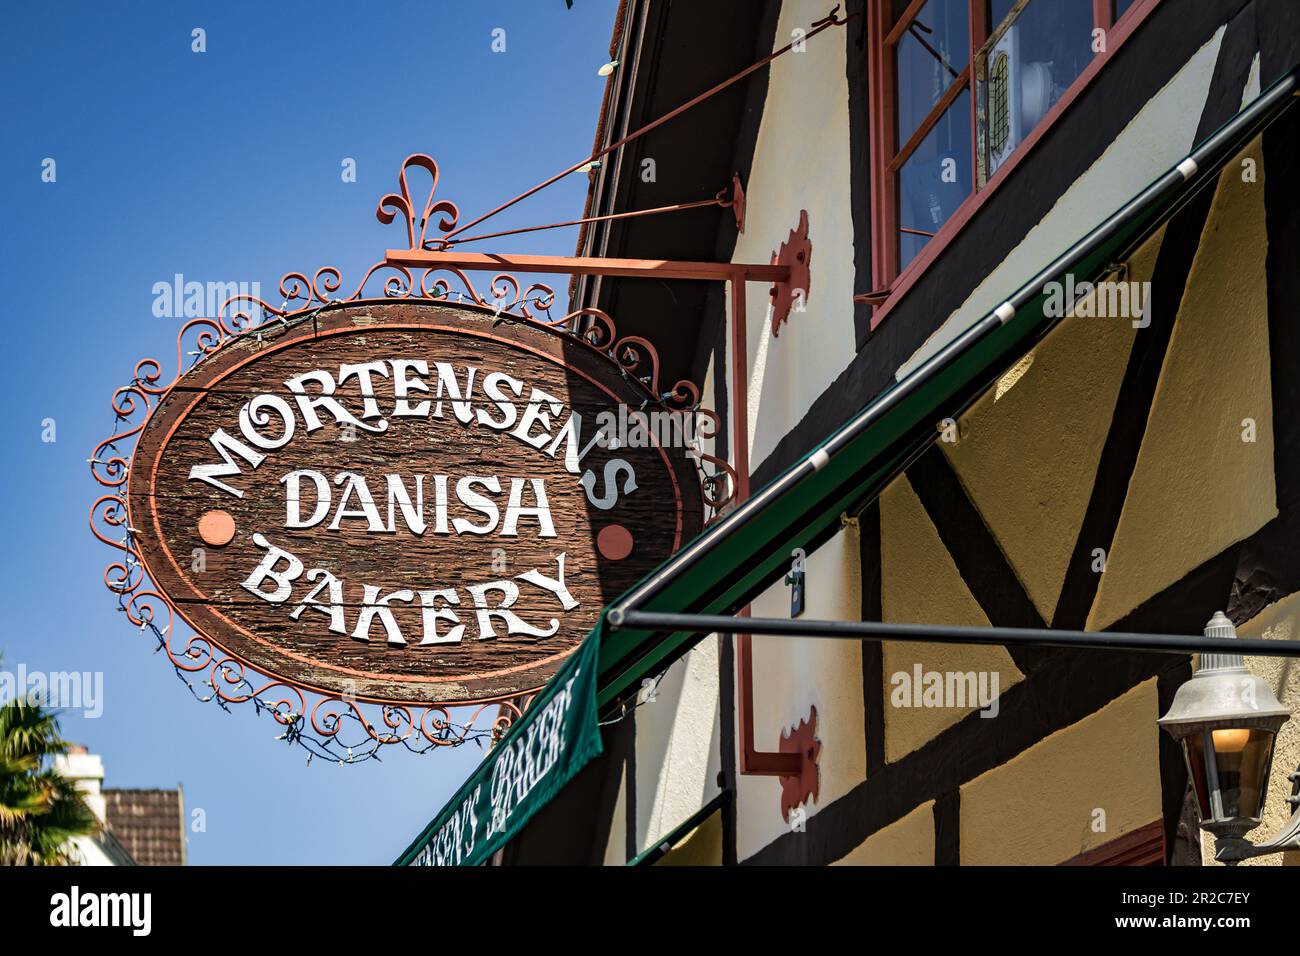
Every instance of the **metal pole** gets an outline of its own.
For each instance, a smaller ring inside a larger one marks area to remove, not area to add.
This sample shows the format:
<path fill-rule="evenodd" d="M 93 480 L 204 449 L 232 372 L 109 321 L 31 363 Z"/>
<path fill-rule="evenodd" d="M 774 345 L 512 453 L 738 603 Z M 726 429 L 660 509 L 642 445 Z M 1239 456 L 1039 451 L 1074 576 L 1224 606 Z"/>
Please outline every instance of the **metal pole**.
<path fill-rule="evenodd" d="M 740 504 L 749 498 L 748 366 L 746 276 L 742 269 L 736 269 L 729 280 L 731 315 L 731 378 L 732 458 L 736 473 L 735 503 Z M 805 754 L 787 753 L 759 750 L 755 743 L 752 643 L 749 633 L 739 632 L 736 639 L 736 680 L 738 701 L 739 771 L 742 775 L 777 776 L 801 775 Z M 751 610 L 747 606 L 738 612 L 741 617 L 747 617 Z"/>
<path fill-rule="evenodd" d="M 386 250 L 385 261 L 391 265 L 424 268 L 460 269 L 474 271 L 491 271 L 512 270 L 525 272 L 710 281 L 730 280 L 739 274 L 749 281 L 780 283 L 789 282 L 790 266 L 765 263 L 720 263 L 674 260 L 560 256 L 406 249 Z"/>
<path fill-rule="evenodd" d="M 1300 641 L 1208 637 L 1117 632 L 997 627 L 965 627 L 883 622 L 760 618 L 610 610 L 610 623 L 617 627 L 641 630 L 699 633 L 745 633 L 787 637 L 806 637 L 851 640 L 899 640 L 911 642 L 968 645 L 991 645 L 1145 651 L 1174 654 L 1219 653 L 1279 657 L 1300 657 Z"/>

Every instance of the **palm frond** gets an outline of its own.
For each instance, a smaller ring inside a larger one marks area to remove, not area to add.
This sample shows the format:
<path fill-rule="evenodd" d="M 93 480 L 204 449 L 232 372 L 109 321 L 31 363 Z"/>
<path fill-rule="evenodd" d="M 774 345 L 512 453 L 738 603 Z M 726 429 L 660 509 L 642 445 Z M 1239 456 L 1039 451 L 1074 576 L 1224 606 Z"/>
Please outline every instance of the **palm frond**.
<path fill-rule="evenodd" d="M 47 758 L 67 752 L 68 745 L 60 736 L 56 714 L 29 702 L 19 700 L 0 706 L 0 865 L 60 865 L 74 862 L 74 837 L 97 834 L 101 825 L 73 781 L 45 768 Z"/>

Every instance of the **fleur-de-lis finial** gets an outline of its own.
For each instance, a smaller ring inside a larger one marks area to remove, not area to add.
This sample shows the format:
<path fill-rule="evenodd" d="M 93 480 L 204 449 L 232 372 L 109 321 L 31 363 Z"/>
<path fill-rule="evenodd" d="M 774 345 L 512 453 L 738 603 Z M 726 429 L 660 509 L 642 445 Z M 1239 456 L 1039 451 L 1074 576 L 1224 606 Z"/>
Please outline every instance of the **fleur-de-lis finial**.
<path fill-rule="evenodd" d="M 400 193 L 391 193 L 381 197 L 375 215 L 382 224 L 390 224 L 400 215 L 406 220 L 409 249 L 440 248 L 443 240 L 426 238 L 427 227 L 435 214 L 443 216 L 437 226 L 444 235 L 456 226 L 459 216 L 458 206 L 448 200 L 434 200 L 439 176 L 436 160 L 426 154 L 417 153 L 409 156 L 404 160 L 399 175 Z M 417 222 L 406 172 L 412 167 L 420 167 L 431 175 L 431 186 L 421 214 Z"/>

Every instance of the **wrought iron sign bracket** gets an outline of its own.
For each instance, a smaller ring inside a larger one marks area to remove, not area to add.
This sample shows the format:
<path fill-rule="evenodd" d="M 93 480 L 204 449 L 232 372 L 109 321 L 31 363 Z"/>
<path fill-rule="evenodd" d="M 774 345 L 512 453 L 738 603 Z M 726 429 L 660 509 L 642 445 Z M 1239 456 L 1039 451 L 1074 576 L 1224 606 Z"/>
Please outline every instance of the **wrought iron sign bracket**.
<path fill-rule="evenodd" d="M 812 706 L 806 719 L 800 720 L 797 726 L 782 732 L 779 744 L 779 754 L 798 757 L 799 761 L 799 773 L 780 777 L 782 818 L 797 827 L 805 813 L 801 808 L 810 799 L 816 801 L 819 796 L 819 762 L 822 746 L 816 735 L 817 727 L 817 709 Z"/>
<path fill-rule="evenodd" d="M 284 730 L 280 739 L 306 747 L 309 754 L 344 763 L 377 758 L 379 749 L 396 743 L 420 752 L 500 735 L 521 707 L 506 700 L 489 728 L 475 728 L 475 720 L 492 702 L 483 702 L 464 724 L 455 724 L 444 706 L 365 701 L 379 709 L 362 712 L 359 699 L 294 684 L 273 674 L 263 675 L 200 631 L 186 635 L 169 596 L 156 587 L 140 558 L 138 534 L 128 517 L 128 490 L 137 442 L 147 423 L 185 375 L 210 365 L 225 349 L 255 339 L 258 348 L 304 323 L 315 325 L 330 310 L 351 304 L 406 300 L 414 305 L 442 302 L 454 293 L 456 302 L 570 338 L 612 360 L 649 401 L 695 410 L 718 426 L 718 414 L 699 408 L 699 389 L 686 380 L 659 387 L 658 357 L 651 343 L 636 336 L 618 336 L 613 319 L 596 309 L 582 309 L 553 321 L 549 315 L 555 291 L 540 283 L 524 285 L 503 269 L 537 272 L 720 281 L 729 284 L 732 327 L 733 408 L 732 463 L 703 454 L 719 471 L 705 479 L 706 497 L 718 517 L 727 506 L 748 498 L 748 446 L 746 399 L 746 282 L 764 282 L 788 299 L 793 278 L 791 265 L 475 254 L 451 251 L 455 244 L 493 237 L 461 234 L 715 96 L 820 33 L 849 22 L 836 5 L 797 39 L 647 124 L 473 220 L 460 225 L 457 204 L 435 197 L 439 171 L 432 157 L 415 153 L 402 165 L 398 192 L 380 198 L 377 219 L 406 226 L 407 249 L 391 250 L 346 290 L 341 271 L 333 266 L 285 273 L 278 284 L 279 305 L 242 293 L 225 301 L 216 314 L 191 319 L 177 333 L 174 377 L 158 359 L 141 359 L 128 383 L 113 395 L 114 428 L 89 458 L 92 474 L 105 491 L 90 507 L 91 533 L 121 554 L 105 569 L 104 582 L 130 620 L 142 633 L 148 629 L 196 698 L 220 705 L 247 703 L 271 715 Z M 738 680 L 749 706 L 740 718 L 745 731 L 741 771 L 803 778 L 812 748 L 759 754 L 752 748 L 752 690 L 747 637 L 738 642 L 744 661 Z M 744 232 L 746 196 L 738 174 L 714 198 L 626 214 L 643 215 L 707 205 L 730 207 L 738 230 Z M 433 181 L 422 209 L 413 201 L 407 174 L 412 167 L 425 170 Z M 482 270 L 492 274 L 486 295 L 480 293 L 465 273 Z M 339 730 L 354 723 L 362 732 L 355 747 L 343 740 Z M 708 494 L 710 483 L 724 474 L 730 485 L 726 494 Z M 452 290 L 458 280 L 465 292 Z"/>
<path fill-rule="evenodd" d="M 462 252 L 455 250 L 431 250 L 415 242 L 413 223 L 411 248 L 386 250 L 385 265 L 400 269 L 446 270 L 450 272 L 516 270 L 523 272 L 622 277 L 641 277 L 728 282 L 730 291 L 732 369 L 747 369 L 748 357 L 746 340 L 747 318 L 745 287 L 749 281 L 772 283 L 771 294 L 793 302 L 794 269 L 789 263 L 723 263 L 688 261 Z M 754 718 L 752 648 L 749 634 L 740 634 L 737 640 L 737 682 L 739 694 L 740 772 L 745 775 L 778 776 L 785 782 L 816 779 L 815 759 L 803 748 L 793 752 L 757 750 L 754 743 Z M 733 385 L 732 447 L 735 488 L 730 498 L 739 503 L 749 497 L 748 422 L 745 380 L 743 373 Z M 806 294 L 808 252 L 805 246 L 803 288 Z M 807 222 L 806 213 L 801 216 L 801 225 L 806 236 Z"/>
<path fill-rule="evenodd" d="M 475 271 L 499 271 L 503 269 L 542 273 L 714 281 L 740 280 L 775 283 L 779 286 L 790 283 L 791 271 L 788 266 L 777 264 L 722 263 L 672 260 L 492 253 L 479 253 L 411 248 L 387 250 L 385 262 L 388 266 Z"/>

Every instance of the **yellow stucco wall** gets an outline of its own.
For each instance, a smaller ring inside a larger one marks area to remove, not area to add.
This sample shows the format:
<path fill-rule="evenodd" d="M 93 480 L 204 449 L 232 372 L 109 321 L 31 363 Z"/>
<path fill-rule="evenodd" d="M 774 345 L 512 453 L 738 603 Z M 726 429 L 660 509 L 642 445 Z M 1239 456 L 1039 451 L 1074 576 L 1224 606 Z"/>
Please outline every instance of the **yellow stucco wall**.
<path fill-rule="evenodd" d="M 962 626 L 989 626 L 988 619 L 968 589 L 905 475 L 894 481 L 881 496 L 882 611 L 885 621 Z M 918 662 L 924 671 L 997 672 L 1000 693 L 1024 678 L 1004 648 L 887 641 L 883 645 L 886 760 L 893 762 L 919 747 L 976 708 L 893 707 L 891 703 L 892 675 L 912 672 Z"/>
<path fill-rule="evenodd" d="M 1275 488 L 1265 266 L 1267 240 L 1263 202 L 1264 172 L 1258 139 L 1242 156 L 1255 161 L 1256 182 L 1244 182 L 1241 161 L 1230 163 L 1221 175 L 1182 300 L 1136 466 L 1088 626 L 1091 630 L 1104 628 L 1233 543 L 1253 533 L 1277 514 Z M 1243 441 L 1245 419 L 1254 420 L 1254 442 Z"/>
<path fill-rule="evenodd" d="M 1043 619 L 1050 624 L 1088 502 L 1136 331 L 1130 319 L 1076 317 L 1065 320 L 1033 353 L 1011 370 L 962 417 L 958 441 L 939 443 Z M 1159 231 L 1129 261 L 1128 281 L 1149 281 L 1164 230 Z"/>
<path fill-rule="evenodd" d="M 721 813 L 715 812 L 689 834 L 655 864 L 662 866 L 722 866 L 723 833 Z"/>
<path fill-rule="evenodd" d="M 894 865 L 926 866 L 934 864 L 935 840 L 933 811 L 934 801 L 927 801 L 896 822 L 874 833 L 861 844 L 831 865 Z"/>
<path fill-rule="evenodd" d="M 1162 817 L 1159 770 L 1158 703 L 1155 678 L 1142 683 L 1083 720 L 1040 741 L 1011 760 L 965 784 L 960 793 L 960 844 L 962 865 L 1055 865 Z M 1098 811 L 1104 812 L 1104 831 L 1097 832 Z"/>

